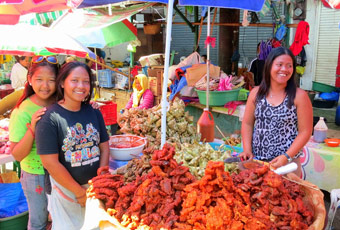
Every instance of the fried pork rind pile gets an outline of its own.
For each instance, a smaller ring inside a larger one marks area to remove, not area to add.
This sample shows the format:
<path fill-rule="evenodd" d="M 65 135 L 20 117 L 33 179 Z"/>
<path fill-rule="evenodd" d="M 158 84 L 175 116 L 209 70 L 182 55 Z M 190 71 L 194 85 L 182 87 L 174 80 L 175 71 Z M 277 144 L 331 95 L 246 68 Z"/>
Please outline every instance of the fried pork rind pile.
<path fill-rule="evenodd" d="M 206 167 L 209 161 L 222 161 L 231 156 L 230 150 L 223 149 L 223 144 L 218 150 L 214 150 L 209 143 L 201 143 L 196 142 L 192 144 L 186 143 L 179 146 L 181 147 L 176 149 L 176 153 L 174 158 L 180 163 L 183 162 L 183 165 L 189 167 L 191 173 L 198 179 L 203 178 Z M 228 171 L 230 173 L 237 172 L 238 167 L 236 163 L 232 163 L 228 164 L 225 164 L 225 171 Z"/>
<path fill-rule="evenodd" d="M 97 176 L 88 181 L 90 186 L 87 190 L 87 197 L 89 198 L 94 197 L 100 200 L 105 204 L 105 208 L 112 208 L 117 200 L 118 196 L 117 189 L 124 185 L 123 175 L 114 175 L 110 174 L 108 165 L 104 167 L 102 167 L 97 170 Z"/>
<path fill-rule="evenodd" d="M 151 150 L 153 153 L 153 149 L 149 147 L 143 150 L 143 155 L 139 158 L 135 158 L 129 161 L 127 165 L 124 166 L 117 169 L 116 172 L 118 174 L 123 175 L 125 184 L 126 183 L 131 182 L 136 180 L 136 178 L 148 174 L 152 167 L 150 163 L 151 158 L 152 154 L 149 151 Z"/>
<path fill-rule="evenodd" d="M 123 114 L 118 118 L 118 123 L 121 128 L 120 131 L 124 133 L 134 134 L 140 136 L 147 137 L 148 145 L 154 145 L 158 148 L 161 142 L 161 104 L 150 109 L 136 109 L 136 108 L 125 110 Z M 185 107 L 184 102 L 180 99 L 176 98 L 174 102 L 170 103 L 170 108 L 167 114 L 167 123 L 166 138 L 167 142 L 180 144 L 183 143 L 192 143 L 200 140 L 200 134 L 198 134 L 196 128 L 193 123 L 193 117 L 189 115 L 189 113 L 184 111 Z"/>
<path fill-rule="evenodd" d="M 280 176 L 269 170 L 267 166 L 242 171 L 239 175 L 233 174 L 233 179 L 224 169 L 223 162 L 209 162 L 206 169 L 204 177 L 200 180 L 186 186 L 182 195 L 183 200 L 182 209 L 179 221 L 175 225 L 177 230 L 200 229 L 250 229 L 254 230 L 273 229 L 307 229 L 312 222 L 313 218 L 313 213 L 310 208 L 305 205 L 302 197 L 303 195 L 298 185 L 292 183 L 284 179 Z"/>
<path fill-rule="evenodd" d="M 187 167 L 179 165 L 173 158 L 175 151 L 174 147 L 169 144 L 165 144 L 162 150 L 155 150 L 150 163 L 152 167 L 151 171 L 147 174 L 141 177 L 137 177 L 135 181 L 115 189 L 118 196 L 111 200 L 115 201 L 113 208 L 108 208 L 107 212 L 112 216 L 119 220 L 120 224 L 128 229 L 171 229 L 174 224 L 178 220 L 182 202 L 181 193 L 185 186 L 195 181 L 195 177 L 190 173 Z M 92 181 L 98 181 L 95 177 Z"/>

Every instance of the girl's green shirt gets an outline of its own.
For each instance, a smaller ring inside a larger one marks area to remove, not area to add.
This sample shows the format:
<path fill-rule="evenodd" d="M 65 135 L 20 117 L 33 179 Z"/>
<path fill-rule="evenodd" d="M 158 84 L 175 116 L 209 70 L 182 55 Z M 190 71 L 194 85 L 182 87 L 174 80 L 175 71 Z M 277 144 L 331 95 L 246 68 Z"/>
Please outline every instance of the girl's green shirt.
<path fill-rule="evenodd" d="M 43 108 L 33 103 L 28 97 L 20 104 L 19 108 L 15 108 L 11 115 L 10 119 L 9 130 L 9 140 L 12 142 L 19 142 L 24 136 L 27 131 L 26 123 L 31 123 L 32 116 L 38 109 Z M 36 148 L 36 144 L 34 140 L 30 153 L 20 162 L 21 169 L 28 173 L 35 174 L 44 175 L 44 169 L 39 155 L 37 155 Z"/>

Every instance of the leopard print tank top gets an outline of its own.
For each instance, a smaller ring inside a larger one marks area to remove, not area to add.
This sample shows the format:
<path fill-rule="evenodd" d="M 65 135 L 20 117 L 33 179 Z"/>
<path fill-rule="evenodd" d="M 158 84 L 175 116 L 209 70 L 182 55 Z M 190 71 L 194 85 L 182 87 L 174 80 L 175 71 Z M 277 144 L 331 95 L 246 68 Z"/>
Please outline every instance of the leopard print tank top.
<path fill-rule="evenodd" d="M 276 157 L 286 152 L 293 142 L 296 137 L 298 133 L 297 122 L 297 113 L 296 106 L 292 105 L 290 109 L 288 106 L 288 96 L 286 96 L 282 103 L 277 106 L 272 106 L 264 97 L 256 103 L 255 112 L 255 121 L 253 135 L 252 147 L 254 156 L 259 160 L 270 161 Z"/>

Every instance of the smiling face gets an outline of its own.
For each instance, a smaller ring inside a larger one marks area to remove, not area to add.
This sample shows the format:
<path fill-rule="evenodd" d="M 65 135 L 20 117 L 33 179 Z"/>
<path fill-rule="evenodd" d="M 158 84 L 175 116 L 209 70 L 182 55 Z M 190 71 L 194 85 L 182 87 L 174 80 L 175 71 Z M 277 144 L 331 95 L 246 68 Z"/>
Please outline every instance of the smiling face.
<path fill-rule="evenodd" d="M 292 77 L 293 71 L 293 61 L 291 57 L 289 55 L 285 54 L 280 56 L 279 56 L 273 61 L 270 73 L 271 77 L 271 82 L 273 83 L 275 82 L 279 84 L 287 84 L 287 81 Z"/>
<path fill-rule="evenodd" d="M 65 103 L 80 103 L 89 95 L 90 89 L 90 78 L 88 73 L 84 68 L 79 66 L 79 67 L 74 68 L 66 78 L 60 87 L 64 88 L 64 95 Z"/>
<path fill-rule="evenodd" d="M 55 72 L 48 66 L 41 66 L 37 68 L 37 69 L 31 77 L 30 75 L 28 79 L 34 91 L 36 96 L 35 97 L 39 100 L 45 101 L 49 99 L 49 97 L 53 95 L 55 93 L 56 89 L 56 83 L 55 85 L 56 77 Z"/>

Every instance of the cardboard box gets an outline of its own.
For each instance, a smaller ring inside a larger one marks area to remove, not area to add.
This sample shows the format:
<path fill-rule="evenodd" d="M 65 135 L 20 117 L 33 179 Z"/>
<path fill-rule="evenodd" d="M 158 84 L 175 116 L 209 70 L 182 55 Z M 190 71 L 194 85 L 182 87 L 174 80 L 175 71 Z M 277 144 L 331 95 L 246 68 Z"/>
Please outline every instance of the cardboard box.
<path fill-rule="evenodd" d="M 149 88 L 152 92 L 154 96 L 158 96 L 161 95 L 162 91 L 162 84 L 161 84 L 162 82 L 160 78 L 154 77 L 148 77 L 149 83 Z"/>

